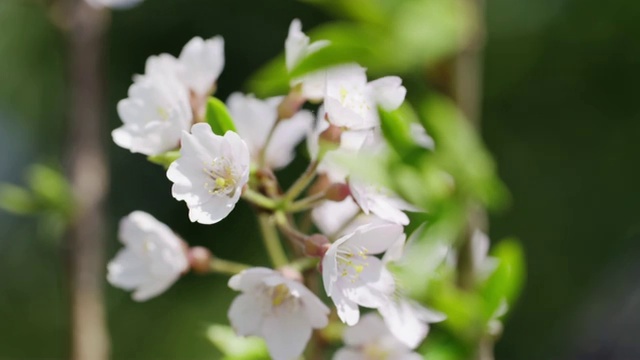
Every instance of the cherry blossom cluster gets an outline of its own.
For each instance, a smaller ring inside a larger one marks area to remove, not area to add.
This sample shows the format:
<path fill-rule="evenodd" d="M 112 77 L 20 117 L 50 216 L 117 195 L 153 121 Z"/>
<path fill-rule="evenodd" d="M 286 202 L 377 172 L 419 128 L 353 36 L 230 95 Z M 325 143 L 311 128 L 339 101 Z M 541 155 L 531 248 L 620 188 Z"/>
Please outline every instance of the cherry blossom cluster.
<path fill-rule="evenodd" d="M 224 67 L 224 44 L 221 36 L 206 40 L 196 37 L 187 43 L 178 57 L 165 54 L 149 57 L 143 75 L 136 76 L 126 98 L 117 105 L 123 125 L 112 132 L 114 142 L 121 147 L 150 157 L 180 151 L 168 167 L 166 175 L 172 183 L 171 196 L 186 204 L 190 221 L 209 225 L 219 223 L 231 213 L 241 198 L 252 204 L 258 213 L 274 268 L 252 267 L 217 258 L 201 248 L 192 248 L 168 227 L 145 212 L 135 211 L 120 221 L 119 236 L 124 247 L 108 265 L 108 280 L 113 285 L 133 292 L 133 300 L 144 301 L 162 293 L 190 269 L 197 272 L 223 272 L 232 274 L 228 286 L 240 293 L 230 305 L 228 314 L 231 325 L 239 336 L 258 336 L 264 339 L 272 358 L 279 360 L 297 359 L 303 353 L 314 329 L 324 329 L 329 323 L 332 310 L 304 283 L 302 273 L 320 270 L 325 293 L 333 303 L 338 319 L 348 326 L 343 337 L 346 346 L 336 352 L 334 359 L 421 359 L 414 351 L 427 335 L 430 323 L 444 320 L 445 316 L 410 299 L 387 265 L 393 262 L 402 264 L 403 254 L 413 241 L 407 241 L 404 228 L 410 221 L 406 212 L 423 212 L 373 180 L 369 181 L 354 177 L 341 159 L 366 154 L 384 154 L 388 149 L 380 129 L 379 109 L 392 112 L 403 104 L 406 92 L 399 77 L 390 76 L 368 81 L 366 69 L 356 64 L 346 64 L 315 71 L 290 80 L 290 92 L 284 96 L 260 99 L 250 94 L 234 93 L 226 99 L 226 107 L 235 127 L 223 133 L 214 133 L 207 116 L 207 102 L 215 91 L 217 80 Z M 302 31 L 300 21 L 293 20 L 285 44 L 285 65 L 290 73 L 307 57 L 330 44 L 326 41 L 312 42 Z M 296 155 L 296 148 L 304 139 L 311 160 L 308 168 L 289 189 L 283 191 L 273 171 L 288 166 Z M 318 232 L 307 234 L 296 225 L 293 213 L 308 212 Z M 422 127 L 417 126 L 413 132 L 416 142 L 426 147 L 435 146 Z M 291 241 L 274 243 L 271 234 L 278 231 Z M 292 244 L 289 252 L 282 251 L 282 244 Z M 361 316 L 361 308 L 374 309 Z M 306 104 L 316 113 L 301 108 Z"/>

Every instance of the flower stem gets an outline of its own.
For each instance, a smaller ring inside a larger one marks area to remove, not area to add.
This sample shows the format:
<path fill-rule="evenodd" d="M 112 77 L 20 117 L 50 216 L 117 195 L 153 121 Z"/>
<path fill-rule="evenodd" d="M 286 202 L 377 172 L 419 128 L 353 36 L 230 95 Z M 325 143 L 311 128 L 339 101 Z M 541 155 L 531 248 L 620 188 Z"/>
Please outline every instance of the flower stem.
<path fill-rule="evenodd" d="M 295 182 L 284 195 L 283 200 L 285 204 L 291 202 L 301 194 L 307 187 L 315 177 L 317 168 L 319 164 L 319 160 L 313 160 L 309 165 L 305 171 Z"/>
<path fill-rule="evenodd" d="M 302 233 L 295 228 L 289 221 L 289 220 L 283 212 L 279 211 L 274 214 L 275 218 L 277 224 L 279 229 L 289 238 L 294 242 L 304 247 L 305 245 L 305 241 L 310 237 L 307 235 Z"/>
<path fill-rule="evenodd" d="M 265 246 L 272 263 L 277 268 L 282 267 L 288 263 L 288 259 L 280 241 L 276 228 L 269 214 L 259 214 L 258 217 L 260 228 Z"/>
<path fill-rule="evenodd" d="M 246 187 L 242 194 L 242 198 L 247 201 L 253 204 L 263 208 L 272 210 L 277 207 L 277 203 L 272 199 L 265 196 L 260 193 Z"/>
<path fill-rule="evenodd" d="M 243 264 L 227 260 L 217 258 L 213 258 L 210 262 L 210 272 L 230 275 L 234 275 L 246 269 L 250 268 L 250 266 Z"/>
<path fill-rule="evenodd" d="M 303 211 L 310 209 L 317 205 L 318 205 L 326 200 L 326 194 L 323 190 L 322 192 L 315 194 L 294 202 L 289 205 L 286 209 L 287 212 L 291 213 Z"/>
<path fill-rule="evenodd" d="M 315 267 L 316 267 L 319 262 L 319 258 L 303 257 L 305 258 L 300 258 L 295 260 L 290 264 L 288 266 L 293 268 L 297 270 L 301 273 L 314 268 Z"/>

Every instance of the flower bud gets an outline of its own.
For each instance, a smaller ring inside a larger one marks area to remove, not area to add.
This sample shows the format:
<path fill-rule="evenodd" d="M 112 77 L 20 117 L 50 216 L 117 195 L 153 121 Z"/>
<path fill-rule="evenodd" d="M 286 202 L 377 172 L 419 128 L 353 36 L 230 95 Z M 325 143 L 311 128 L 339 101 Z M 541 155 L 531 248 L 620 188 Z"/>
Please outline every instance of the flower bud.
<path fill-rule="evenodd" d="M 339 146 L 341 141 L 342 129 L 339 127 L 331 124 L 329 127 L 320 134 L 320 141 L 326 145 L 330 145 Z"/>
<path fill-rule="evenodd" d="M 305 255 L 313 257 L 323 257 L 330 245 L 330 241 L 326 236 L 319 234 L 314 234 L 310 236 L 305 240 Z"/>
<path fill-rule="evenodd" d="M 342 201 L 350 195 L 350 189 L 348 185 L 343 183 L 333 183 L 327 188 L 325 196 L 327 200 L 332 201 L 338 202 Z"/>
<path fill-rule="evenodd" d="M 206 248 L 200 246 L 196 246 L 190 248 L 188 252 L 188 258 L 189 264 L 191 269 L 194 273 L 203 274 L 210 272 L 210 262 L 212 261 L 213 257 L 210 251 Z"/>

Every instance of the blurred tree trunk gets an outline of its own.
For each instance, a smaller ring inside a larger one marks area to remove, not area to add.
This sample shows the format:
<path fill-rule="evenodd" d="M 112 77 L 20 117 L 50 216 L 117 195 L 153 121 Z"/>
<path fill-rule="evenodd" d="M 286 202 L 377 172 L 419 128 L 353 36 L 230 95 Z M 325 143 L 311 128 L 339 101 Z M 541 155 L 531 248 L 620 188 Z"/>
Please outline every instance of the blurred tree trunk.
<path fill-rule="evenodd" d="M 103 297 L 103 287 L 105 275 L 104 254 L 104 203 L 109 174 L 104 146 L 105 130 L 103 80 L 104 38 L 109 18 L 107 11 L 93 9 L 83 0 L 65 0 L 68 31 L 68 70 L 70 90 L 70 116 L 68 146 L 66 163 L 76 202 L 76 212 L 68 234 L 68 250 L 71 286 L 71 358 L 75 360 L 106 360 L 109 356 L 109 343 Z"/>

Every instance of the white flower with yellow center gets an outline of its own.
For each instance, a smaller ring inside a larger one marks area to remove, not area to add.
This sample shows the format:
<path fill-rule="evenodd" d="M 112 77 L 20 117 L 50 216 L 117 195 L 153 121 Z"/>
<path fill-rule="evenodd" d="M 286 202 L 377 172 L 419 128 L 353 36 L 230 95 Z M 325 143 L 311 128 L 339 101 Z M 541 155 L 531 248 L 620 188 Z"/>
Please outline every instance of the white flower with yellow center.
<path fill-rule="evenodd" d="M 355 325 L 359 318 L 359 305 L 371 308 L 378 308 L 384 305 L 395 290 L 395 281 L 380 259 L 375 256 L 384 252 L 400 238 L 404 236 L 402 226 L 394 224 L 363 225 L 351 233 L 342 237 L 332 244 L 326 253 L 322 261 L 323 282 L 327 295 L 331 297 L 337 309 L 338 315 L 342 321 L 349 325 Z"/>
<path fill-rule="evenodd" d="M 293 160 L 295 147 L 303 140 L 313 123 L 313 115 L 307 110 L 298 111 L 291 119 L 283 119 L 276 124 L 278 116 L 278 106 L 282 101 L 284 97 L 274 97 L 263 100 L 258 99 L 251 95 L 245 95 L 241 93 L 234 93 L 229 96 L 226 103 L 235 125 L 238 133 L 247 144 L 249 148 L 253 163 L 257 162 L 263 151 L 266 166 L 273 169 L 279 169 L 285 167 Z M 272 136 L 266 149 L 263 149 L 269 136 Z M 268 135 L 275 124 L 272 135 Z"/>
<path fill-rule="evenodd" d="M 140 211 L 135 211 L 120 221 L 119 232 L 119 239 L 125 246 L 108 265 L 108 281 L 114 286 L 128 290 L 135 290 L 132 297 L 137 301 L 145 301 L 163 292 L 173 284 L 188 267 L 188 260 L 180 238 L 173 233 L 170 228 L 147 213 Z"/>
<path fill-rule="evenodd" d="M 399 77 L 393 76 L 384 77 L 371 82 L 367 82 L 366 69 L 356 64 L 334 67 L 327 71 L 324 103 L 328 121 L 336 126 L 354 130 L 370 129 L 379 125 L 378 105 L 389 112 L 396 109 L 403 103 L 407 90 L 401 85 L 402 81 Z"/>
<path fill-rule="evenodd" d="M 359 323 L 352 327 L 345 329 L 343 337 L 346 346 L 338 350 L 332 360 L 423 360 L 422 356 L 414 352 L 408 347 L 393 336 L 386 327 L 385 324 L 378 314 L 374 313 L 369 313 L 363 317 Z"/>
<path fill-rule="evenodd" d="M 141 153 L 147 155 L 156 155 L 178 148 L 181 130 L 188 130 L 192 122 L 192 113 L 187 91 L 171 76 L 163 76 L 159 74 L 138 76 L 135 81 L 130 87 L 128 93 L 129 97 L 120 101 L 117 109 L 123 125 L 112 132 L 113 141 L 119 146 L 128 149 L 134 153 Z"/>
<path fill-rule="evenodd" d="M 311 336 L 312 330 L 327 327 L 329 310 L 323 302 L 300 282 L 285 277 L 280 273 L 274 270 L 259 267 L 246 270 L 232 277 L 228 284 L 230 288 L 242 292 L 231 304 L 228 313 L 231 325 L 239 336 L 258 336 L 264 338 L 271 356 L 274 360 L 297 360 L 304 350 Z"/>
<path fill-rule="evenodd" d="M 180 158 L 172 163 L 167 172 L 167 177 L 173 182 L 172 193 L 173 197 L 180 201 L 185 201 L 189 209 L 189 217 L 192 222 L 198 222 L 202 224 L 214 224 L 226 217 L 234 208 L 241 195 L 242 189 L 248 180 L 250 160 L 248 147 L 244 142 L 235 132 L 229 131 L 223 136 L 215 135 L 208 124 L 204 123 L 194 124 L 191 130 L 191 134 L 184 131 L 182 134 Z"/>
<path fill-rule="evenodd" d="M 320 49 L 329 45 L 329 41 L 317 41 L 311 44 L 309 37 L 302 32 L 302 24 L 298 19 L 294 19 L 289 28 L 288 36 L 285 42 L 285 58 L 287 70 L 292 71 L 304 58 Z M 300 85 L 302 94 L 306 99 L 317 101 L 323 100 L 326 77 L 326 72 L 323 70 L 310 73 L 299 78 L 292 79 L 290 84 L 292 87 Z"/>

